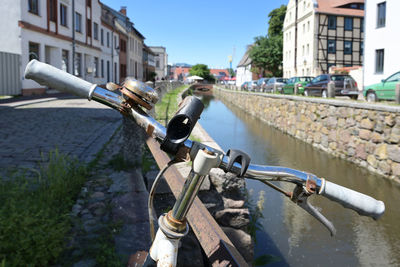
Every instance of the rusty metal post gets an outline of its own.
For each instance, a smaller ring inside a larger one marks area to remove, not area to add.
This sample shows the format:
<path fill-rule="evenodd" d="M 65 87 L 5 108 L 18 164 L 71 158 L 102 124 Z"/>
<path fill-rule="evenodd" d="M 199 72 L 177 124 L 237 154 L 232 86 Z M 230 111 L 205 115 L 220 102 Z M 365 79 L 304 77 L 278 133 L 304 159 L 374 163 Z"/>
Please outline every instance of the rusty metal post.
<path fill-rule="evenodd" d="M 400 104 L 400 83 L 398 83 L 396 84 L 395 95 L 395 100 L 397 104 Z"/>

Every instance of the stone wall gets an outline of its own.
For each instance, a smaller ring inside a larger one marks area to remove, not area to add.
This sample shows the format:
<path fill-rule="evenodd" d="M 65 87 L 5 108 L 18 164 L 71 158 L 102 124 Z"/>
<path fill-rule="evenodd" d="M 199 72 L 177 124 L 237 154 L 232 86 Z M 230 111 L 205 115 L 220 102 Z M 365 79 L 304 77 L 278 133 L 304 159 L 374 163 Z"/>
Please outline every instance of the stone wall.
<path fill-rule="evenodd" d="M 400 182 L 400 106 L 367 103 L 345 100 L 310 98 L 294 96 L 262 94 L 234 91 L 214 87 L 214 95 L 237 106 L 268 124 L 335 156 L 346 159 L 372 171 Z"/>

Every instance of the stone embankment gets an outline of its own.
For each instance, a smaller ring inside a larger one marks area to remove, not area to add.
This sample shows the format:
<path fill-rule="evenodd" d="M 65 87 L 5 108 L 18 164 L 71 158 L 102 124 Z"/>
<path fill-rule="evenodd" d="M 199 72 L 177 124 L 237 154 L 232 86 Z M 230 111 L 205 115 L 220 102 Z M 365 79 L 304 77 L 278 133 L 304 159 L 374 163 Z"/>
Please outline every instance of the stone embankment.
<path fill-rule="evenodd" d="M 215 88 L 214 95 L 237 106 L 268 124 L 335 156 L 348 160 L 379 174 L 400 182 L 400 106 L 366 103 L 347 100 L 342 100 L 311 98 L 298 96 L 276 95 L 235 91 Z"/>

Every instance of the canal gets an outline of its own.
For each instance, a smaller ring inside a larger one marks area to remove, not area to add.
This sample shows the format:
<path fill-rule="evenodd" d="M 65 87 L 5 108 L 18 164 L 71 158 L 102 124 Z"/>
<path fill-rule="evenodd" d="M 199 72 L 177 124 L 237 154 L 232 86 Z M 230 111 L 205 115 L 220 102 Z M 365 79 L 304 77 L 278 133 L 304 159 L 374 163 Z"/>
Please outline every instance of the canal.
<path fill-rule="evenodd" d="M 311 203 L 319 208 L 322 214 L 332 222 L 337 230 L 336 236 L 331 237 L 327 229 L 307 213 L 279 193 L 257 181 L 247 180 L 247 190 L 251 193 L 250 198 L 256 203 L 261 190 L 265 192 L 265 198 L 263 216 L 260 220 L 263 229 L 257 232 L 256 236 L 257 242 L 255 248 L 256 257 L 265 254 L 273 255 L 279 257 L 280 261 L 267 266 L 400 266 L 400 209 L 396 206 L 400 204 L 400 187 L 387 179 L 377 176 L 349 162 L 331 156 L 324 152 L 315 149 L 310 145 L 283 133 L 269 126 L 234 106 L 223 102 L 211 96 L 202 96 L 206 107 L 199 122 L 211 136 L 225 151 L 230 148 L 239 149 L 249 154 L 254 164 L 273 165 L 285 166 L 313 173 L 320 177 L 324 177 L 331 181 L 372 196 L 385 202 L 386 211 L 380 220 L 376 221 L 369 218 L 360 216 L 352 210 L 345 209 L 340 205 L 318 196 L 311 197 Z"/>

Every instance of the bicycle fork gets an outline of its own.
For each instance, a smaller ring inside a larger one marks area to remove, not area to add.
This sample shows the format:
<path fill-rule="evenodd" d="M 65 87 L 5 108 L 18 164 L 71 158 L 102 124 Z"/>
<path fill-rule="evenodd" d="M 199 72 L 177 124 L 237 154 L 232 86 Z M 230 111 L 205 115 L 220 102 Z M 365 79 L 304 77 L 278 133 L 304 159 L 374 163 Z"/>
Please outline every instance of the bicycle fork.
<path fill-rule="evenodd" d="M 176 266 L 178 249 L 180 239 L 188 233 L 189 227 L 186 220 L 186 216 L 197 194 L 204 179 L 209 173 L 211 169 L 217 167 L 220 163 L 221 159 L 219 155 L 206 149 L 200 149 L 194 159 L 193 158 L 192 168 L 185 182 L 182 190 L 175 203 L 173 209 L 166 214 L 161 215 L 158 221 L 159 227 L 154 241 L 150 249 L 149 255 L 154 262 L 157 262 L 157 266 Z M 143 266 L 152 266 L 146 264 Z M 148 263 L 149 258 L 145 261 Z"/>

